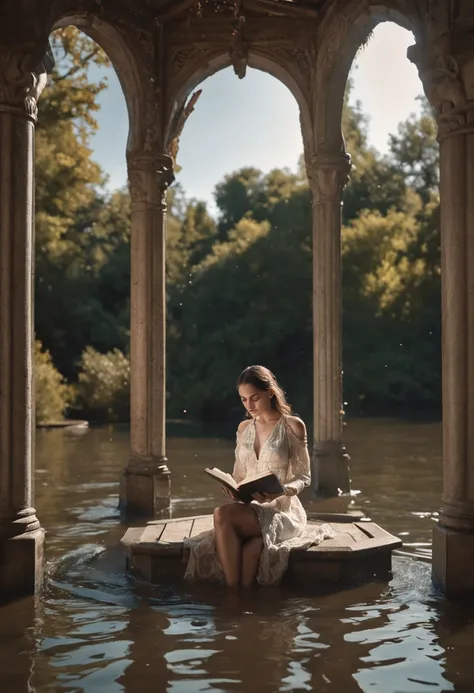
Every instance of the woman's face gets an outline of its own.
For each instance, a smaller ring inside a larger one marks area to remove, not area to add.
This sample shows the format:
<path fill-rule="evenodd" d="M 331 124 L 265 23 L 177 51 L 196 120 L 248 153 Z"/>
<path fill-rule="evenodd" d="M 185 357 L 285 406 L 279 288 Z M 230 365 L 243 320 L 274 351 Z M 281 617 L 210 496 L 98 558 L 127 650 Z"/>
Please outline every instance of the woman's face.
<path fill-rule="evenodd" d="M 264 413 L 268 413 L 271 409 L 271 405 L 272 391 L 263 391 L 252 385 L 244 384 L 239 387 L 238 391 L 243 405 L 249 414 L 254 418 L 256 418 Z"/>

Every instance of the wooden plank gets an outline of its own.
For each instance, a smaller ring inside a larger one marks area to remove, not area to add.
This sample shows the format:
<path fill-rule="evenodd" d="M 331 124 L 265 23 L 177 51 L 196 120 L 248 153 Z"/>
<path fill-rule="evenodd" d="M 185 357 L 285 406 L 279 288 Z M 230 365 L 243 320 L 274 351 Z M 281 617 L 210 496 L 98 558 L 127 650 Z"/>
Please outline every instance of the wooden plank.
<path fill-rule="evenodd" d="M 158 542 L 153 545 L 147 545 L 151 547 L 144 551 L 154 559 L 180 559 L 182 555 L 184 546 L 182 542 L 168 543 Z M 134 553 L 140 553 L 141 547 L 134 549 Z"/>
<path fill-rule="evenodd" d="M 364 513 L 355 511 L 351 511 L 347 513 L 316 512 L 310 511 L 308 513 L 310 519 L 308 524 L 311 524 L 311 520 L 320 520 L 328 522 L 348 523 L 352 523 L 360 521 L 364 517 Z"/>
<path fill-rule="evenodd" d="M 191 532 L 194 521 L 194 519 L 184 519 L 178 523 L 168 522 L 160 538 L 160 544 L 167 543 L 183 543 L 185 537 L 191 536 Z"/>
<path fill-rule="evenodd" d="M 353 523 L 348 523 L 332 522 L 328 522 L 328 523 L 336 534 L 343 533 L 349 533 L 353 530 L 357 530 L 359 531 L 357 526 Z"/>
<path fill-rule="evenodd" d="M 376 547 L 380 550 L 387 550 L 390 546 L 392 550 L 403 546 L 403 541 L 398 537 L 396 537 L 385 530 L 373 522 L 363 523 L 363 524 L 356 523 L 357 527 L 361 529 L 367 535 L 367 539 L 361 542 L 357 545 L 358 550 L 374 550 Z"/>
<path fill-rule="evenodd" d="M 334 531 L 335 536 L 307 549 L 295 549 L 290 552 L 290 563 L 295 569 L 292 574 L 297 581 L 303 580 L 302 576 L 308 574 L 313 581 L 337 575 L 349 577 L 356 574 L 371 575 L 372 566 L 390 565 L 392 551 L 402 546 L 402 541 L 372 522 L 351 522 L 338 517 L 338 521 L 328 522 Z M 144 575 L 153 573 L 150 579 L 157 582 L 162 573 L 179 575 L 189 551 L 184 548 L 184 538 L 195 536 L 212 528 L 213 524 L 213 515 L 199 515 L 197 516 L 154 521 L 141 528 L 129 528 L 122 540 L 127 552 L 128 565 Z M 316 522 L 308 521 L 309 526 L 321 525 L 321 521 Z M 152 564 L 146 562 L 146 557 L 152 560 Z"/>
<path fill-rule="evenodd" d="M 360 530 L 370 538 L 377 538 L 379 537 L 384 539 L 387 537 L 394 537 L 391 534 L 376 524 L 372 522 L 366 522 L 362 523 L 354 523 Z"/>
<path fill-rule="evenodd" d="M 347 561 L 371 554 L 377 554 L 388 553 L 402 545 L 401 541 L 373 523 L 363 523 L 361 527 L 358 523 L 341 525 L 340 523 L 329 523 L 332 528 L 338 532 L 335 537 L 325 540 L 318 545 L 312 546 L 305 550 L 296 549 L 291 553 L 295 555 L 293 560 L 305 562 L 310 561 Z M 368 532 L 364 531 L 367 527 Z"/>
<path fill-rule="evenodd" d="M 367 539 L 356 544 L 355 548 L 355 552 L 359 553 L 372 551 L 372 552 L 392 550 L 396 548 L 400 548 L 403 544 L 401 539 L 389 535 L 385 538 L 379 538 Z"/>
<path fill-rule="evenodd" d="M 143 527 L 133 527 L 128 529 L 122 538 L 121 543 L 125 546 L 129 546 L 138 542 L 139 542 L 143 533 Z"/>
<path fill-rule="evenodd" d="M 146 526 L 141 538 L 140 543 L 153 543 L 159 541 L 164 530 L 166 526 L 165 524 L 161 525 L 148 525 Z"/>
<path fill-rule="evenodd" d="M 151 525 L 159 525 L 164 524 L 184 522 L 190 520 L 194 520 L 208 517 L 212 519 L 212 514 L 206 514 L 208 515 L 189 516 L 174 518 L 163 519 L 151 521 L 146 524 Z"/>
<path fill-rule="evenodd" d="M 338 541 L 336 537 L 332 537 L 334 538 L 324 540 L 324 541 L 317 545 L 311 546 L 306 549 L 295 549 L 293 550 L 299 554 L 312 554 L 316 553 L 337 552 L 350 552 L 354 549 L 348 544 L 342 544 Z M 311 558 L 311 555 L 308 556 Z"/>
<path fill-rule="evenodd" d="M 348 534 L 351 536 L 355 543 L 366 540 L 368 536 L 355 525 L 351 525 L 346 532 Z"/>
<path fill-rule="evenodd" d="M 139 576 L 144 580 L 151 581 L 152 577 L 151 568 L 151 557 L 149 553 L 143 554 L 138 553 L 133 553 L 132 558 L 130 564 L 130 568 L 132 572 Z"/>
<path fill-rule="evenodd" d="M 194 522 L 190 536 L 193 537 L 200 534 L 201 532 L 210 531 L 213 527 L 213 516 L 204 516 L 200 518 L 197 518 Z"/>
<path fill-rule="evenodd" d="M 348 546 L 352 550 L 354 550 L 357 540 L 353 537 L 351 533 L 347 532 L 348 533 L 340 533 L 335 536 L 334 540 L 338 545 L 343 546 Z"/>

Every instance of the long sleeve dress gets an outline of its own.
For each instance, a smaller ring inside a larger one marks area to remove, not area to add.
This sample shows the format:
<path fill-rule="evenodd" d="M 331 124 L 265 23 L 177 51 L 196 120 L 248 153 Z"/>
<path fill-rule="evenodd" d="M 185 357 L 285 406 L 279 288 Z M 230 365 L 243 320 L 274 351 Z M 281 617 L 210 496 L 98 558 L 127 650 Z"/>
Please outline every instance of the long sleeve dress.
<path fill-rule="evenodd" d="M 308 526 L 305 510 L 297 496 L 310 482 L 310 462 L 306 440 L 301 440 L 293 431 L 286 416 L 282 416 L 261 448 L 258 459 L 255 450 L 256 427 L 253 421 L 237 436 L 233 477 L 238 484 L 248 477 L 266 471 L 271 471 L 277 476 L 285 489 L 285 495 L 267 503 L 251 502 L 260 524 L 264 545 L 257 574 L 257 581 L 264 585 L 275 585 L 279 583 L 287 568 L 290 550 L 294 548 L 303 548 L 320 543 L 323 539 L 332 537 L 334 533 L 328 524 L 314 524 Z M 185 574 L 186 579 L 223 580 L 223 573 L 217 557 L 214 529 L 185 541 L 191 552 Z"/>

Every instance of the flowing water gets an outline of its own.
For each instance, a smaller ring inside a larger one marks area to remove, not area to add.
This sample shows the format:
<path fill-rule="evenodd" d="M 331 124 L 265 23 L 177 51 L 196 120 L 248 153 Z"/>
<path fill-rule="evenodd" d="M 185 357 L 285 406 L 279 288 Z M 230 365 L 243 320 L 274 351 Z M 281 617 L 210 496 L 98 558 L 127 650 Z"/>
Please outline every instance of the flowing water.
<path fill-rule="evenodd" d="M 236 600 L 226 589 L 208 585 L 170 584 L 151 588 L 137 584 L 124 573 L 124 558 L 118 542 L 126 529 L 120 523 L 117 508 L 119 471 L 127 463 L 128 431 L 115 428 L 37 431 L 36 509 L 47 534 L 45 587 L 39 599 L 23 599 L 0 609 L 0 693 L 120 693 L 183 693 L 216 692 L 269 693 L 291 691 L 410 693 L 426 691 L 474 691 L 474 606 L 446 602 L 430 583 L 430 538 L 441 496 L 441 430 L 439 425 L 366 420 L 348 423 L 346 439 L 352 458 L 352 488 L 361 492 L 341 502 L 340 510 L 360 509 L 392 533 L 403 537 L 407 554 L 393 557 L 393 578 L 389 583 L 370 584 L 324 595 L 303 594 L 296 589 L 262 589 Z M 173 516 L 208 513 L 223 497 L 201 472 L 203 465 L 231 466 L 233 441 L 213 438 L 174 437 L 169 439 L 168 454 L 173 477 Z M 315 506 L 307 505 L 309 516 Z"/>

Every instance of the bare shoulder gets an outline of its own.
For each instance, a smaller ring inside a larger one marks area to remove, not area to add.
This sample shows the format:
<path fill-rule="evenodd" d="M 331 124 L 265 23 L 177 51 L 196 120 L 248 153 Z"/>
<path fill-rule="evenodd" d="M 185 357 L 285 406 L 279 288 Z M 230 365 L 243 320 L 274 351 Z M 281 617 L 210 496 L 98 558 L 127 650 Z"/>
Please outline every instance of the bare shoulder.
<path fill-rule="evenodd" d="M 251 421 L 249 418 L 248 420 L 244 420 L 240 423 L 238 427 L 237 432 L 239 435 L 242 434 L 245 429 L 250 425 Z"/>
<path fill-rule="evenodd" d="M 289 426 L 295 435 L 301 440 L 305 440 L 307 435 L 305 423 L 299 417 L 293 416 L 287 416 L 286 418 Z"/>

